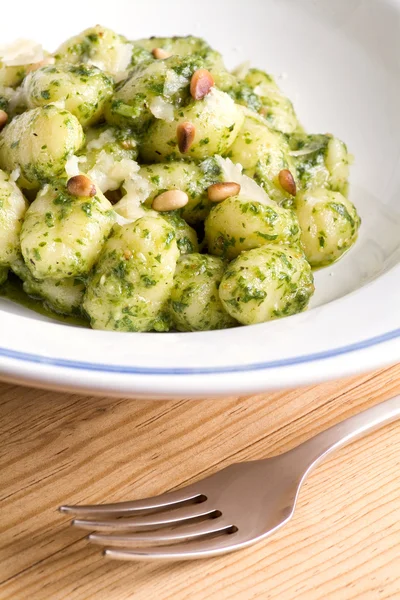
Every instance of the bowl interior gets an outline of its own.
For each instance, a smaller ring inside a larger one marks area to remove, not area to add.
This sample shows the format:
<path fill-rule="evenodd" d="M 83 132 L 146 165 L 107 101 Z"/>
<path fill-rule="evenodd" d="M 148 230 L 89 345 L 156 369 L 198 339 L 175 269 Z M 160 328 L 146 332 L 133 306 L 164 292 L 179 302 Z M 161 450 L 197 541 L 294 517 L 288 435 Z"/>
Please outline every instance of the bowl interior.
<path fill-rule="evenodd" d="M 64 39 L 97 22 L 110 27 L 132 38 L 153 35 L 193 34 L 202 36 L 223 53 L 230 67 L 246 60 L 276 76 L 281 86 L 293 101 L 301 121 L 309 132 L 332 132 L 346 142 L 356 160 L 352 168 L 350 196 L 361 214 L 362 226 L 357 244 L 339 263 L 316 272 L 316 290 L 311 309 L 336 300 L 358 289 L 379 277 L 400 261 L 400 212 L 398 199 L 400 190 L 400 171 L 398 167 L 400 152 L 400 39 L 398 35 L 399 3 L 392 1 L 303 0 L 250 0 L 225 3 L 205 0 L 198 6 L 183 0 L 170 1 L 154 0 L 151 4 L 114 0 L 111 13 L 108 2 L 79 2 L 71 0 L 61 19 L 55 16 L 53 26 L 39 15 L 48 11 L 48 4 L 41 1 L 27 5 L 18 18 L 8 20 L 6 31 L 2 31 L 2 43 L 20 37 L 34 37 L 52 51 Z M 0 298 L 0 310 L 40 320 L 47 318 Z"/>

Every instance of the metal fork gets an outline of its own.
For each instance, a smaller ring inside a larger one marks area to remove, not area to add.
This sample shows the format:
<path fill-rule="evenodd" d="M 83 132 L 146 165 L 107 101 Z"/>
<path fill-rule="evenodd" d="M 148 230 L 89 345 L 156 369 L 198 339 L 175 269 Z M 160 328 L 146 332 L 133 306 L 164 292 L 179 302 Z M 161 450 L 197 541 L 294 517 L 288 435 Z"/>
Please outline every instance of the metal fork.
<path fill-rule="evenodd" d="M 85 529 L 99 532 L 90 534 L 88 539 L 94 543 L 106 546 L 104 553 L 107 557 L 124 560 L 155 559 L 179 560 L 211 557 L 244 548 L 262 540 L 287 523 L 293 515 L 300 488 L 310 471 L 332 452 L 366 434 L 400 418 L 400 395 L 346 420 L 330 428 L 288 452 L 268 459 L 234 464 L 213 475 L 179 490 L 146 499 L 129 502 L 89 506 L 63 506 L 59 509 L 64 513 L 76 515 L 72 525 Z"/>

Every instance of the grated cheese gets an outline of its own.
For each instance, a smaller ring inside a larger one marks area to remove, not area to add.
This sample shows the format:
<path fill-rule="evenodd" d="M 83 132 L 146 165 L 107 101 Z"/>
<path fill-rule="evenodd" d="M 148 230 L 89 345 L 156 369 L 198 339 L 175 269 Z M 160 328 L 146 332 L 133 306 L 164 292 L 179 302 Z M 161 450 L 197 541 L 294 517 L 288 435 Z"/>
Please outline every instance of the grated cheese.
<path fill-rule="evenodd" d="M 87 145 L 87 150 L 99 150 L 104 147 L 107 143 L 112 143 L 116 141 L 116 139 L 113 131 L 110 127 L 103 132 L 96 138 L 90 141 Z"/>
<path fill-rule="evenodd" d="M 123 182 L 134 177 L 140 168 L 137 162 L 130 159 L 123 159 L 116 163 L 114 157 L 103 150 L 102 150 L 97 158 L 95 165 L 86 174 L 93 180 L 103 193 L 114 190 L 119 189 Z"/>

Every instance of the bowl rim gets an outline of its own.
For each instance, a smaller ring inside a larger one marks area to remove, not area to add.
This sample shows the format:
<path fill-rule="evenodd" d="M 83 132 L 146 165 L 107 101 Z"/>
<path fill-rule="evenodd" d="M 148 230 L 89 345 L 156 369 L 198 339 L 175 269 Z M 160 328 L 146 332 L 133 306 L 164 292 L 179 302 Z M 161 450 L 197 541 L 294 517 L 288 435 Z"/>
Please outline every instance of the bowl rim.
<path fill-rule="evenodd" d="M 241 365 L 232 365 L 224 367 L 191 367 L 187 368 L 179 367 L 169 367 L 165 368 L 125 366 L 102 363 L 95 363 L 65 359 L 45 357 L 37 354 L 11 350 L 0 346 L 0 357 L 31 363 L 50 365 L 54 367 L 71 369 L 75 370 L 128 375 L 164 376 L 205 375 L 215 375 L 231 373 L 246 373 L 254 371 L 270 370 L 274 369 L 313 363 L 318 361 L 330 359 L 374 347 L 384 343 L 400 338 L 400 327 L 379 335 L 333 349 L 271 361 Z"/>

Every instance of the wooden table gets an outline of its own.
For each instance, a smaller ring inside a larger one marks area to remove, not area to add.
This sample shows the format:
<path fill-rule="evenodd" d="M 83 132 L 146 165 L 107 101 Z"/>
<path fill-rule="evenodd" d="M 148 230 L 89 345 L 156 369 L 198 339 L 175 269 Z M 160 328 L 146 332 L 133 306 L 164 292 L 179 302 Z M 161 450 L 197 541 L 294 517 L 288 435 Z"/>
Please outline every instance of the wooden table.
<path fill-rule="evenodd" d="M 103 559 L 98 548 L 88 545 L 83 533 L 68 526 L 68 519 L 56 511 L 59 504 L 117 501 L 159 493 L 202 477 L 234 461 L 266 457 L 290 448 L 336 422 L 400 392 L 400 366 L 357 378 L 303 389 L 249 397 L 212 398 L 208 400 L 146 401 L 117 400 L 47 392 L 0 383 L 0 546 L 0 600 L 131 600 L 247 600 L 254 599 L 304 600 L 400 598 L 400 424 L 394 424 L 340 451 L 313 473 L 303 487 L 294 520 L 267 541 L 244 551 L 211 560 L 188 563 L 121 563 Z"/>

